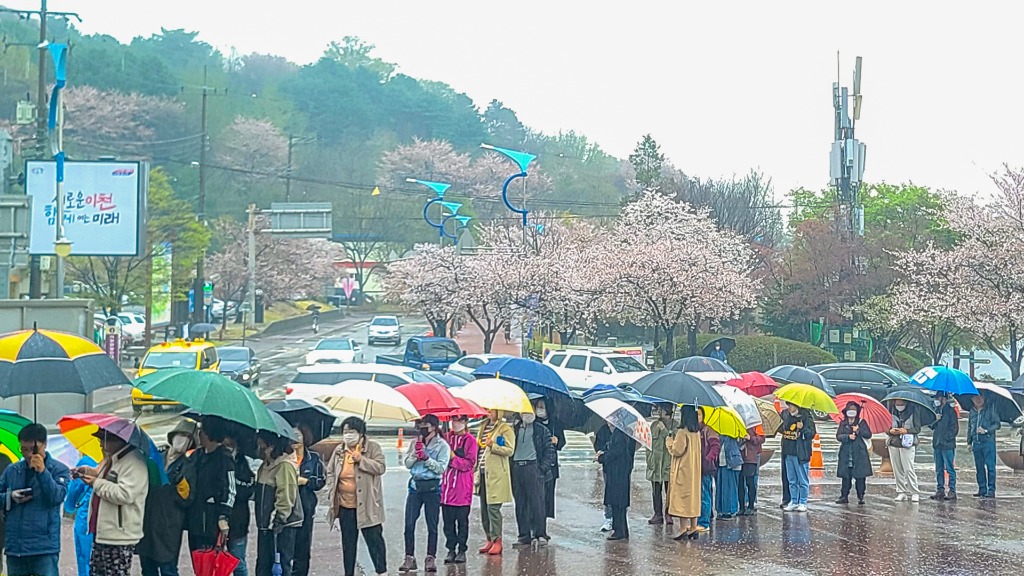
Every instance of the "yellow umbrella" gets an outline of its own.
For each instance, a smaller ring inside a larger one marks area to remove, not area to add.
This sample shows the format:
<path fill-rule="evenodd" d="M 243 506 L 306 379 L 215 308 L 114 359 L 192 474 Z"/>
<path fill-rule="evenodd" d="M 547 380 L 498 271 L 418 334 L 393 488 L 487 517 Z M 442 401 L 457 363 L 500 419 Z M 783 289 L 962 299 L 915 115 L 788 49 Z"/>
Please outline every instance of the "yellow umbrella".
<path fill-rule="evenodd" d="M 775 393 L 776 398 L 805 409 L 814 410 L 829 414 L 837 413 L 839 412 L 832 398 L 823 391 L 813 386 L 806 384 L 795 383 L 786 385 L 778 389 Z"/>
<path fill-rule="evenodd" d="M 525 392 L 518 386 L 510 382 L 492 378 L 474 380 L 462 387 L 450 389 L 452 395 L 472 401 L 484 408 L 489 409 L 520 413 L 533 413 L 533 408 Z"/>
<path fill-rule="evenodd" d="M 709 407 L 701 407 L 705 424 L 720 435 L 735 438 L 741 438 L 746 436 L 747 432 L 744 422 L 738 412 L 733 408 L 728 406 L 711 408 Z"/>

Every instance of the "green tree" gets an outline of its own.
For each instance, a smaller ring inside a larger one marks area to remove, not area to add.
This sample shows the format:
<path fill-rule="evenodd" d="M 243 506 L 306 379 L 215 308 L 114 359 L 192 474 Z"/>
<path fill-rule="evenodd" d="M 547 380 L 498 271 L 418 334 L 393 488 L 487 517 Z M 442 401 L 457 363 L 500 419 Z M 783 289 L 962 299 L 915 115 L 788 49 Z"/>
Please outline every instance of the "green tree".
<path fill-rule="evenodd" d="M 344 36 L 341 43 L 332 41 L 324 52 L 324 57 L 350 68 L 361 68 L 366 69 L 374 73 L 381 82 L 390 80 L 396 69 L 396 65 L 382 60 L 371 55 L 376 46 L 366 42 L 355 36 Z"/>
<path fill-rule="evenodd" d="M 660 150 L 660 146 L 653 138 L 651 134 L 645 134 L 628 158 L 634 169 L 636 182 L 644 189 L 656 190 L 660 187 L 665 156 Z"/>
<path fill-rule="evenodd" d="M 515 111 L 505 106 L 501 101 L 494 99 L 488 105 L 483 115 L 483 121 L 490 139 L 491 144 L 504 147 L 517 148 L 523 144 L 527 136 L 527 130 L 518 117 Z"/>
<path fill-rule="evenodd" d="M 136 92 L 142 94 L 156 96 L 172 96 L 180 92 L 181 87 L 174 74 L 160 57 L 150 53 L 134 50 L 122 44 L 112 37 L 104 35 L 88 35 L 76 39 L 73 52 L 68 60 L 68 77 L 78 82 L 86 78 L 88 85 L 103 90 L 114 90 L 126 93 Z"/>

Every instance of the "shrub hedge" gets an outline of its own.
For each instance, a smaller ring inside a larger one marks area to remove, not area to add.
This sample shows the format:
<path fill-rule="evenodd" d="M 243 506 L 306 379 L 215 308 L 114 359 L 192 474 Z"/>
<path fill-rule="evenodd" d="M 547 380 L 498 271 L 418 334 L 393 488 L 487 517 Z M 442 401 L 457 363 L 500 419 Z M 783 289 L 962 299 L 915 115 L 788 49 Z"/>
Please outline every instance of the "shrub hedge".
<path fill-rule="evenodd" d="M 779 365 L 788 364 L 803 366 L 836 362 L 836 357 L 827 351 L 809 344 L 775 336 L 740 336 L 727 336 L 736 340 L 736 346 L 728 355 L 728 361 L 731 367 L 738 372 L 758 371 L 763 372 Z M 690 356 L 685 334 L 676 343 L 676 358 Z M 717 334 L 699 334 L 698 339 L 698 355 L 707 343 L 724 336 Z"/>

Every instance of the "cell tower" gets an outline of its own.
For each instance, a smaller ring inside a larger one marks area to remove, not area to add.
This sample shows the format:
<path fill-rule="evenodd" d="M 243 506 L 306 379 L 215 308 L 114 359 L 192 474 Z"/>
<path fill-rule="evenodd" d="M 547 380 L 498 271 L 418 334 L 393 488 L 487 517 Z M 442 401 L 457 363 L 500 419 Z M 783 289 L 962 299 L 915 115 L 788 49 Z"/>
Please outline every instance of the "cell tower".
<path fill-rule="evenodd" d="M 838 58 L 837 52 L 837 82 L 833 83 L 833 104 L 835 112 L 835 134 L 829 157 L 831 182 L 836 191 L 837 208 L 836 221 L 838 231 L 842 239 L 851 239 L 854 234 L 863 235 L 863 207 L 859 201 L 859 191 L 865 167 L 866 145 L 855 139 L 855 124 L 860 117 L 862 104 L 861 85 L 862 57 L 857 57 L 853 76 L 852 117 L 850 112 L 851 96 L 847 87 L 840 85 Z"/>

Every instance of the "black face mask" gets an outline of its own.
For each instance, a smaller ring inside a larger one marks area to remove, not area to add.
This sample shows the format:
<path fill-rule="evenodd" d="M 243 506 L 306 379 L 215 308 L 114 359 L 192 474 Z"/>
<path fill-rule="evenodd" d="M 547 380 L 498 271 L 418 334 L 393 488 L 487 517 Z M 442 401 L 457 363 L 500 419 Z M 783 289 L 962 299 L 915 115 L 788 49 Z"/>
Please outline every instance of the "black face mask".
<path fill-rule="evenodd" d="M 426 427 L 419 427 L 418 430 L 420 436 L 426 438 L 430 433 L 430 429 Z"/>

